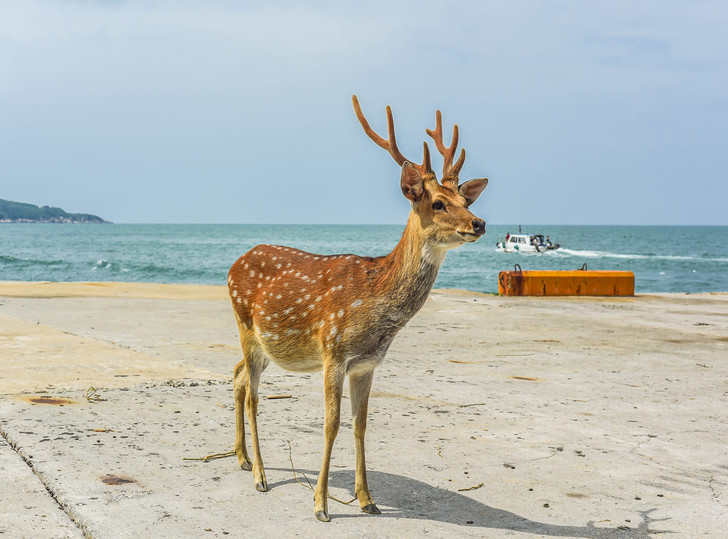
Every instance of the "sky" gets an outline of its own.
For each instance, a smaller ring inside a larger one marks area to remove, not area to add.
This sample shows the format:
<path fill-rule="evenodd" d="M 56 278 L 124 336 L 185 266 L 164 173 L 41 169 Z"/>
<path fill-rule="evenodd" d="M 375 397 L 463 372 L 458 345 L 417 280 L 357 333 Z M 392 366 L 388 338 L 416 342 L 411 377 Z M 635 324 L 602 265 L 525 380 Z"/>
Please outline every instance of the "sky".
<path fill-rule="evenodd" d="M 435 127 L 435 110 L 441 109 L 446 135 L 457 122 L 467 158 L 459 179 L 488 177 L 491 183 L 471 210 L 491 224 L 728 225 L 728 4 L 720 0 L 588 1 L 282 1 L 76 1 L 0 0 L 0 198 L 96 214 L 117 223 L 240 223 L 405 224 L 410 205 L 399 189 L 400 167 L 364 134 L 352 110 L 351 96 L 356 93 L 371 126 L 386 137 L 385 105 L 393 107 L 398 144 L 404 155 L 419 163 L 426 129 Z M 439 173 L 442 165 L 437 155 L 432 166 Z"/>

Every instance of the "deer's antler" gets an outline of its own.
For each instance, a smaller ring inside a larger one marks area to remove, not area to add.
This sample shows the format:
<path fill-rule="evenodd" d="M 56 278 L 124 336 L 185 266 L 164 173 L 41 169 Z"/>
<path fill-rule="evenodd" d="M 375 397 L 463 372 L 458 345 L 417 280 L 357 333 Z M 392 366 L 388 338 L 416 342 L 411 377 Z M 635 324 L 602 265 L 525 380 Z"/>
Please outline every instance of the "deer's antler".
<path fill-rule="evenodd" d="M 427 134 L 432 137 L 439 152 L 444 157 L 442 182 L 449 181 L 454 181 L 456 188 L 457 186 L 459 174 L 465 160 L 465 151 L 463 148 L 457 161 L 453 166 L 453 160 L 458 143 L 459 133 L 457 123 L 453 127 L 453 135 L 451 144 L 448 148 L 444 145 L 443 138 L 441 113 L 438 109 L 436 112 L 436 127 L 434 131 L 429 129 L 426 130 Z"/>
<path fill-rule="evenodd" d="M 364 130 L 368 137 L 383 149 L 387 150 L 395 161 L 401 166 L 407 161 L 411 163 L 422 175 L 433 173 L 431 166 L 429 147 L 425 141 L 423 144 L 424 148 L 423 164 L 416 164 L 407 158 L 399 151 L 396 142 L 393 117 L 390 106 L 386 107 L 388 131 L 388 139 L 384 139 L 380 136 L 371 128 L 362 111 L 356 95 L 352 95 L 352 101 L 356 115 Z"/>

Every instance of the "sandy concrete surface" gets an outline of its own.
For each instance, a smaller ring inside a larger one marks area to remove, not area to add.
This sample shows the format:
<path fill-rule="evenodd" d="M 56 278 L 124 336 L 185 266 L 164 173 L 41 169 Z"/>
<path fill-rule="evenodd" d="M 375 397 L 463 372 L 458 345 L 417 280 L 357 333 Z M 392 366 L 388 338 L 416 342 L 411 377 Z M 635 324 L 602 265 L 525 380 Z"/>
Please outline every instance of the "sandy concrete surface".
<path fill-rule="evenodd" d="M 262 376 L 259 427 L 270 492 L 256 492 L 252 477 L 230 458 L 208 461 L 183 460 L 232 449 L 234 430 L 231 373 L 240 356 L 233 315 L 223 287 L 94 283 L 0 283 L 0 494 L 0 536 L 7 537 L 515 537 L 670 537 L 726 536 L 728 512 L 728 294 L 638 296 L 634 298 L 517 298 L 435 290 L 423 309 L 398 336 L 375 377 L 367 436 L 367 458 L 370 488 L 382 515 L 366 515 L 353 505 L 330 502 L 331 523 L 320 523 L 313 516 L 313 493 L 295 479 L 315 483 L 321 458 L 323 403 L 321 374 L 292 374 L 272 365 Z M 354 494 L 354 446 L 350 416 L 345 412 L 332 459 L 331 494 L 347 502 Z"/>

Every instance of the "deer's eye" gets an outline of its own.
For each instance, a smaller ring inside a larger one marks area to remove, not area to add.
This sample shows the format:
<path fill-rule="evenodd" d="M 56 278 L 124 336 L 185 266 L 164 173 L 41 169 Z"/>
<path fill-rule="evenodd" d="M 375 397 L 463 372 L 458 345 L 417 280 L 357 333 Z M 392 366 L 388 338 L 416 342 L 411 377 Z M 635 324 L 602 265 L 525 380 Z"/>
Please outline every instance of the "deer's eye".
<path fill-rule="evenodd" d="M 434 210 L 443 210 L 445 206 L 443 202 L 439 200 L 438 200 L 434 202 L 432 206 Z"/>

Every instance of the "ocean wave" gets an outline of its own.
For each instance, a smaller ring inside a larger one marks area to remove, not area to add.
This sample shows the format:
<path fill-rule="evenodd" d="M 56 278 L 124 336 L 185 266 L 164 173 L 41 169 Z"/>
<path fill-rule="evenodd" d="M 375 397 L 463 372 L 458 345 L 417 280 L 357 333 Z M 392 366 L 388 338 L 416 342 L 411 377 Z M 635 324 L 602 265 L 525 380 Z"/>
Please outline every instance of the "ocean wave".
<path fill-rule="evenodd" d="M 113 269 L 111 262 L 108 261 L 103 259 L 99 259 L 95 264 L 94 263 L 91 269 L 94 271 L 101 269 L 102 270 L 109 270 Z"/>
<path fill-rule="evenodd" d="M 67 264 L 68 262 L 64 260 L 33 259 L 29 258 L 21 258 L 8 254 L 0 255 L 0 264 L 15 265 L 40 266 L 58 266 Z"/>

